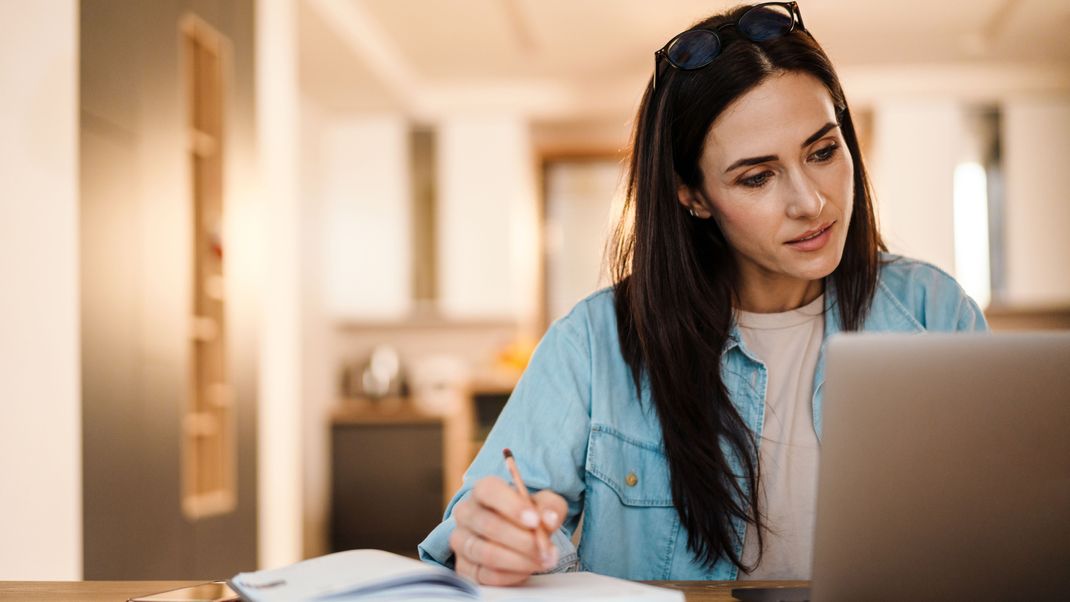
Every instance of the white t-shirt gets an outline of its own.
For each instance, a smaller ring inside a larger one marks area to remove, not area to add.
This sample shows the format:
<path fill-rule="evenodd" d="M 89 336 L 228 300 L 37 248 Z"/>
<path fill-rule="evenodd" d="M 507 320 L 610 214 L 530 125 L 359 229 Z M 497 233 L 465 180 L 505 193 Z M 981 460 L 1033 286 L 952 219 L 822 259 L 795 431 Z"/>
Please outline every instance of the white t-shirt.
<path fill-rule="evenodd" d="M 758 501 L 766 519 L 765 548 L 761 563 L 751 575 L 740 572 L 739 580 L 809 580 L 812 572 L 812 548 L 819 455 L 819 446 L 812 418 L 813 379 L 824 330 L 823 299 L 822 295 L 806 306 L 782 313 L 764 314 L 737 312 L 738 324 L 746 349 L 765 365 L 767 377 L 765 414 L 759 446 L 760 485 Z M 742 558 L 745 564 L 753 564 L 758 552 L 757 536 L 752 525 L 747 525 Z"/>

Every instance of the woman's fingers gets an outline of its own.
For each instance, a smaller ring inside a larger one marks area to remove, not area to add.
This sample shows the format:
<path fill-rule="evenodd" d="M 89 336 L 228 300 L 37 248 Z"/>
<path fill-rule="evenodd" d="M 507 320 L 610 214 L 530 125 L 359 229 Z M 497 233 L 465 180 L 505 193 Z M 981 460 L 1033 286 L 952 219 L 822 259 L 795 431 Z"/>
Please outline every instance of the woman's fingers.
<path fill-rule="evenodd" d="M 551 491 L 544 490 L 525 500 L 510 484 L 497 477 L 487 477 L 476 483 L 469 498 L 458 503 L 452 511 L 457 527 L 449 540 L 459 559 L 505 573 L 536 572 L 553 568 L 558 559 L 558 553 L 549 536 L 561 526 L 567 511 L 567 504 L 562 497 Z"/>
<path fill-rule="evenodd" d="M 540 520 L 541 528 L 536 536 L 543 540 L 539 544 L 546 554 L 540 557 L 544 567 L 548 569 L 553 568 L 558 560 L 558 551 L 551 541 L 551 535 L 559 529 L 567 513 L 567 504 L 561 496 L 550 490 L 542 490 L 531 496 Z"/>
<path fill-rule="evenodd" d="M 533 558 L 510 549 L 493 540 L 481 537 L 477 534 L 462 526 L 458 526 L 450 536 L 450 544 L 454 551 L 458 561 L 463 560 L 469 563 L 491 569 L 497 572 L 528 575 L 543 569 Z"/>
<path fill-rule="evenodd" d="M 466 500 L 457 504 L 454 509 L 453 514 L 455 521 L 459 527 L 463 527 L 486 539 L 494 540 L 504 546 L 533 559 L 540 559 L 532 530 L 524 527 L 520 527 L 492 510 L 481 505 L 471 500 Z"/>
<path fill-rule="evenodd" d="M 504 572 L 495 569 L 477 565 L 465 560 L 458 558 L 455 567 L 456 572 L 460 575 L 477 583 L 482 585 L 501 586 L 507 586 L 518 585 L 527 579 L 528 574 Z"/>
<path fill-rule="evenodd" d="M 532 529 L 538 526 L 540 522 L 538 515 L 530 503 L 522 498 L 513 487 L 500 478 L 494 477 L 486 477 L 477 482 L 472 491 L 472 499 L 481 505 L 491 509 L 519 526 Z"/>
<path fill-rule="evenodd" d="M 549 536 L 558 528 L 549 528 L 544 525 L 547 518 L 559 526 L 567 506 L 563 499 L 555 493 L 546 491 L 536 495 L 545 503 L 545 509 L 551 513 L 546 517 L 540 517 L 540 510 L 535 498 L 524 499 L 513 486 L 496 477 L 487 477 L 477 482 L 473 489 L 472 499 L 479 504 L 501 515 L 527 531 L 527 535 L 515 535 L 508 540 L 515 549 L 531 554 L 541 566 L 543 570 L 553 568 L 558 559 L 558 553 Z M 523 540 L 524 536 L 531 540 L 535 549 L 531 550 Z"/>
<path fill-rule="evenodd" d="M 551 533 L 560 528 L 567 513 L 567 503 L 564 498 L 552 491 L 548 490 L 542 490 L 533 495 L 532 499 L 535 505 L 541 521 L 544 528 L 548 529 Z"/>

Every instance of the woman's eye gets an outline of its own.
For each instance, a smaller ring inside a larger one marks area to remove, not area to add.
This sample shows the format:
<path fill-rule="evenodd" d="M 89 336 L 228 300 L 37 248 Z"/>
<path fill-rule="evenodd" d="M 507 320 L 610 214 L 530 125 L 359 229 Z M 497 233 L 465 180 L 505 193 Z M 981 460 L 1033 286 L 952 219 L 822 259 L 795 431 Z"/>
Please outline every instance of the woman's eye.
<path fill-rule="evenodd" d="M 764 185 L 768 180 L 773 175 L 771 171 L 766 171 L 758 174 L 741 179 L 739 183 L 747 187 L 758 188 Z"/>
<path fill-rule="evenodd" d="M 816 162 L 826 162 L 833 158 L 839 149 L 839 144 L 833 143 L 825 147 L 814 152 L 811 156 Z"/>

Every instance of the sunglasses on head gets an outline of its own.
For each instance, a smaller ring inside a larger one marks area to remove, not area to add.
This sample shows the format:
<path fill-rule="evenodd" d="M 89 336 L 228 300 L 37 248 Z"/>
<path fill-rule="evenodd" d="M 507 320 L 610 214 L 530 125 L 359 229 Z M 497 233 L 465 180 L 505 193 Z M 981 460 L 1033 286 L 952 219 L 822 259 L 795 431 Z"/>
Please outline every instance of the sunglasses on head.
<path fill-rule="evenodd" d="M 797 28 L 806 32 L 797 2 L 791 2 L 767 2 L 755 5 L 746 10 L 737 21 L 719 25 L 716 30 L 706 29 L 692 29 L 681 33 L 672 38 L 665 46 L 655 52 L 655 72 L 652 85 L 655 89 L 661 62 L 666 61 L 673 67 L 680 70 L 696 70 L 707 66 L 721 53 L 722 42 L 718 32 L 733 25 L 745 38 L 755 42 L 762 42 L 782 37 Z"/>

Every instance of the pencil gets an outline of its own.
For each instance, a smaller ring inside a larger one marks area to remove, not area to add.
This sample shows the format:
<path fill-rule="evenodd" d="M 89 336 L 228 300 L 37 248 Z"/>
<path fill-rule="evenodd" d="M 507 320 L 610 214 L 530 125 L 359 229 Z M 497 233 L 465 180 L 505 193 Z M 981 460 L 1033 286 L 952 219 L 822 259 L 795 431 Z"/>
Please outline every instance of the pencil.
<path fill-rule="evenodd" d="M 530 503 L 534 506 L 527 489 L 521 477 L 511 450 L 508 448 L 503 448 L 503 454 L 507 468 L 510 473 L 517 491 L 521 498 Z M 541 517 L 539 523 L 534 530 L 535 534 L 536 544 L 542 560 L 548 559 L 550 541 L 549 536 L 541 522 Z"/>

